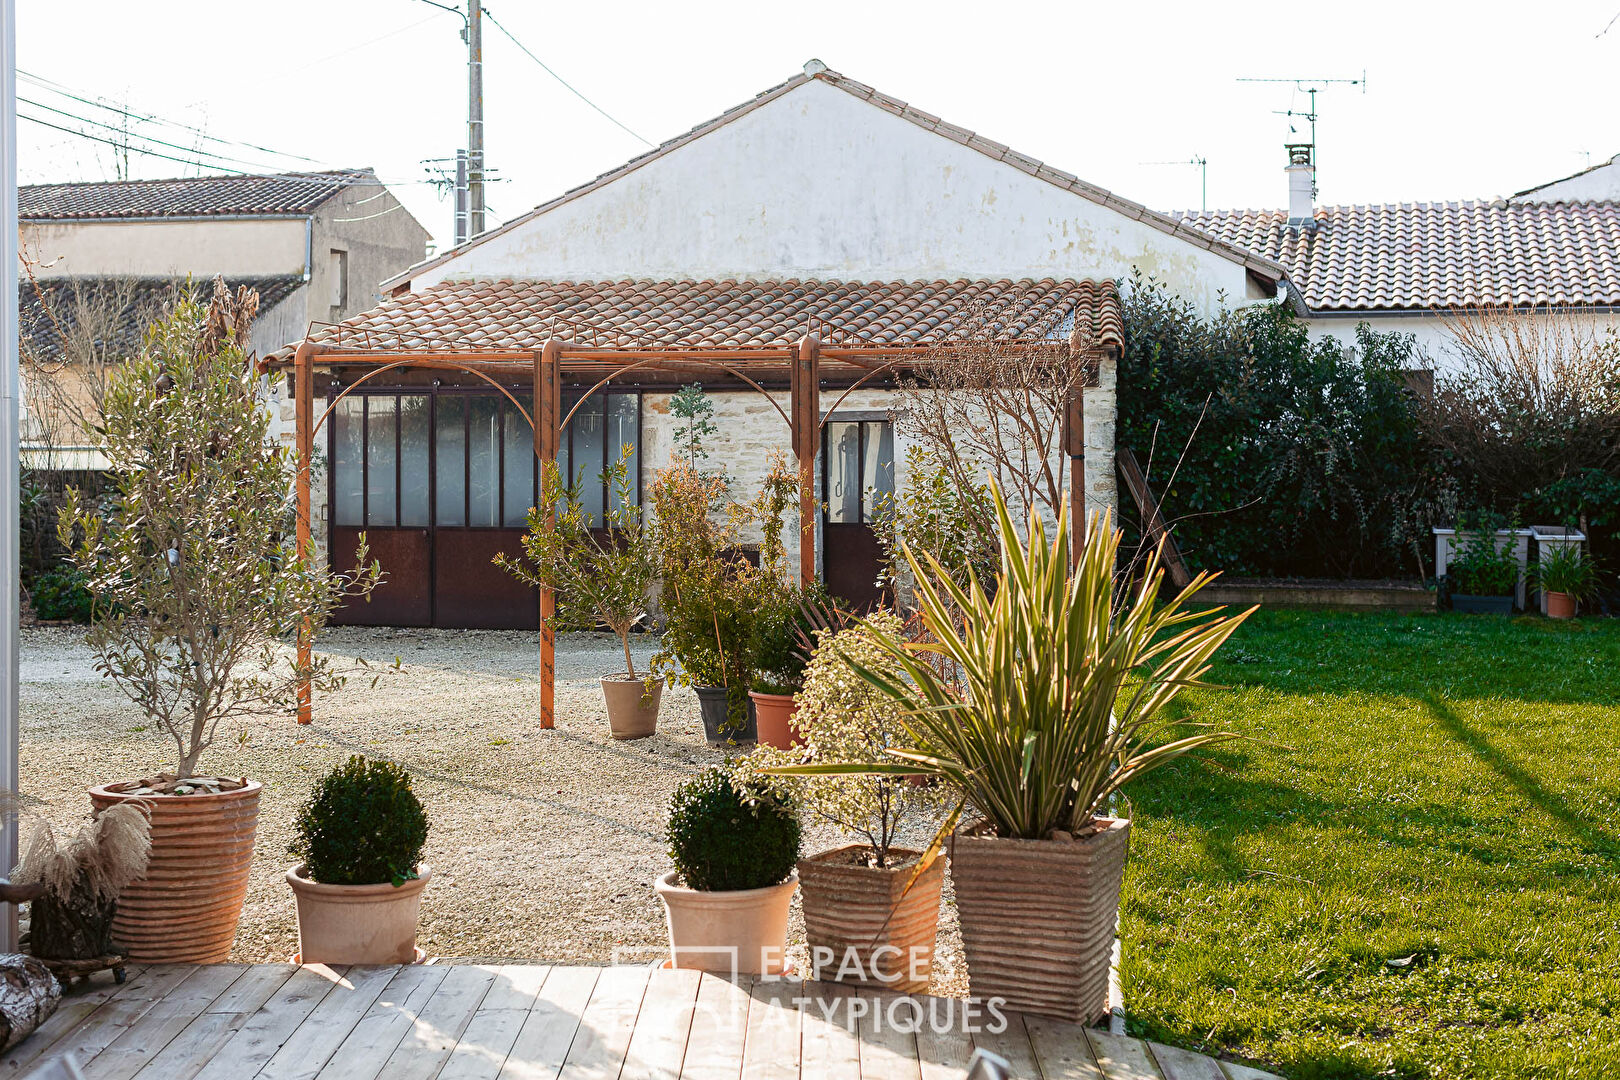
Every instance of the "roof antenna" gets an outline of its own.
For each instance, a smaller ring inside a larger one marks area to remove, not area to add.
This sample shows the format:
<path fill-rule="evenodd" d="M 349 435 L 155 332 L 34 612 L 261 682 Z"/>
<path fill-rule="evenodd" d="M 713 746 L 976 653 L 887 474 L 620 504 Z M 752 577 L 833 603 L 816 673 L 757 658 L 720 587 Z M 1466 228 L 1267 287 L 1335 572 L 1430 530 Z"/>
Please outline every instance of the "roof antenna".
<path fill-rule="evenodd" d="M 1284 83 L 1293 84 L 1295 92 L 1309 94 L 1309 106 L 1303 110 L 1272 110 L 1276 114 L 1291 118 L 1301 117 L 1310 123 L 1310 137 L 1309 144 L 1313 161 L 1317 166 L 1316 176 L 1320 175 L 1316 127 L 1318 117 L 1317 94 L 1324 91 L 1333 85 L 1359 86 L 1365 95 L 1367 84 L 1366 69 L 1359 78 L 1292 78 L 1270 77 L 1240 77 L 1235 81 L 1259 83 Z M 1311 194 L 1314 199 L 1317 193 L 1317 187 L 1313 181 Z M 1295 133 L 1294 125 L 1290 123 L 1290 135 Z M 1299 145 L 1292 140 L 1289 145 Z"/>
<path fill-rule="evenodd" d="M 1196 153 L 1189 159 L 1141 162 L 1142 165 L 1163 166 L 1193 166 L 1199 168 L 1201 173 L 1201 212 L 1207 211 L 1207 169 L 1208 161 L 1206 157 Z"/>

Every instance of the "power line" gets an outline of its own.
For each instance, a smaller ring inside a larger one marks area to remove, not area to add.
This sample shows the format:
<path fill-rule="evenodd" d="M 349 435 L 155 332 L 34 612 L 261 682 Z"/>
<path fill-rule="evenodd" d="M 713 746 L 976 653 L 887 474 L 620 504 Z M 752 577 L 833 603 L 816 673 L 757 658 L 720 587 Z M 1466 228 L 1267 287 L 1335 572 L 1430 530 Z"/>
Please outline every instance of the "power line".
<path fill-rule="evenodd" d="M 68 134 L 100 143 L 119 149 L 154 157 L 201 169 L 219 169 L 242 176 L 252 175 L 240 170 L 230 169 L 164 154 L 159 152 L 101 137 L 49 122 L 34 116 L 19 112 L 18 118 Z"/>
<path fill-rule="evenodd" d="M 649 147 L 656 145 L 630 128 L 607 112 L 566 81 L 530 50 L 485 7 L 483 11 L 494 25 L 526 55 L 576 97 L 619 128 Z M 425 3 L 434 3 L 434 0 L 420 0 Z"/>
<path fill-rule="evenodd" d="M 199 148 L 169 142 L 150 135 L 131 132 L 120 126 L 87 117 L 18 95 L 17 100 L 22 103 L 91 125 L 138 138 L 146 142 L 225 162 L 230 162 L 260 171 L 276 171 L 274 166 L 266 166 L 243 159 L 218 154 Z"/>

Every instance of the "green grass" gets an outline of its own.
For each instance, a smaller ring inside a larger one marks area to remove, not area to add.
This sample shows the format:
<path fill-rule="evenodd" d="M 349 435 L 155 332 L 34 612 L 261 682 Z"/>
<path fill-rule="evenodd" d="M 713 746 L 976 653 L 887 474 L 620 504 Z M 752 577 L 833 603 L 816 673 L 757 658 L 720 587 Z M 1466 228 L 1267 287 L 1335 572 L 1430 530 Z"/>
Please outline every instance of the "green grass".
<path fill-rule="evenodd" d="M 1229 642 L 1210 677 L 1228 688 L 1185 694 L 1182 714 L 1250 737 L 1165 767 L 1129 790 L 1134 827 L 1124 898 L 1122 978 L 1132 1033 L 1262 1063 L 1290 1077 L 1597 1077 L 1620 1073 L 1620 620 L 1568 623 L 1475 616 L 1399 616 L 1272 612 L 1258 614 Z"/>

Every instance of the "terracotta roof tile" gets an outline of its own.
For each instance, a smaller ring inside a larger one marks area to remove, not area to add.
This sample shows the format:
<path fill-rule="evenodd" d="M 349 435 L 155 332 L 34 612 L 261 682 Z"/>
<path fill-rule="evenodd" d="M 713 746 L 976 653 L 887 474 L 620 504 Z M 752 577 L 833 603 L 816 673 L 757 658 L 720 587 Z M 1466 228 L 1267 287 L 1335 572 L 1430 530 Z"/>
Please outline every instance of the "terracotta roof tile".
<path fill-rule="evenodd" d="M 209 176 L 177 179 L 31 185 L 18 188 L 20 220 L 59 220 L 238 215 L 307 214 L 345 187 L 358 183 L 377 184 L 377 178 L 368 169 L 252 176 Z"/>
<path fill-rule="evenodd" d="M 1112 281 L 940 281 L 925 283 L 827 281 L 486 281 L 446 281 L 426 290 L 393 298 L 338 325 L 318 326 L 308 340 L 327 348 L 387 349 L 533 350 L 553 336 L 602 348 L 654 348 L 724 346 L 759 348 L 790 347 L 812 329 L 827 343 L 849 345 L 917 345 L 942 341 L 967 330 L 985 312 L 994 312 L 1007 338 L 1033 340 L 1090 327 L 1097 345 L 1120 345 L 1123 340 L 1122 309 Z M 290 346 L 273 358 L 290 356 Z"/>
<path fill-rule="evenodd" d="M 1620 204 L 1608 202 L 1516 203 L 1470 201 L 1317 208 L 1314 228 L 1287 225 L 1286 211 L 1216 211 L 1176 215 L 1187 225 L 1282 264 L 1312 311 L 1441 310 L 1490 305 L 1536 306 L 1620 305 Z"/>

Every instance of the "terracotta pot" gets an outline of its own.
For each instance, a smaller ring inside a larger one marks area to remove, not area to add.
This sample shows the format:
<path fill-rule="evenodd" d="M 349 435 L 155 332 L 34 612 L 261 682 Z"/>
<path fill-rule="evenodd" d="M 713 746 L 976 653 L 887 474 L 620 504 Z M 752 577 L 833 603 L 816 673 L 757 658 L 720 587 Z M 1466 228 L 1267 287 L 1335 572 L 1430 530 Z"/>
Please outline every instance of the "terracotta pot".
<path fill-rule="evenodd" d="M 950 847 L 951 867 L 972 997 L 1005 999 L 1005 1008 L 1082 1023 L 1091 1023 L 1108 1012 L 1108 977 L 1130 826 L 1128 819 L 1103 819 L 1103 830 L 1069 841 L 1005 839 L 990 835 L 984 822 L 955 834 Z"/>
<path fill-rule="evenodd" d="M 801 741 L 790 722 L 796 710 L 796 702 L 792 695 L 772 694 L 750 691 L 749 696 L 754 705 L 757 718 L 757 736 L 759 744 L 785 749 L 798 745 Z"/>
<path fill-rule="evenodd" d="M 1575 616 L 1577 607 L 1575 597 L 1570 594 L 1550 591 L 1545 594 L 1547 614 L 1550 618 L 1559 619 L 1570 619 Z"/>
<path fill-rule="evenodd" d="M 784 972 L 789 905 L 799 880 L 796 872 L 782 883 L 757 889 L 728 891 L 700 891 L 677 886 L 673 870 L 654 880 L 655 888 L 666 907 L 673 966 L 722 973 L 778 975 Z"/>
<path fill-rule="evenodd" d="M 926 993 L 929 987 L 945 861 L 938 857 L 906 892 L 906 886 L 916 869 L 916 851 L 890 848 L 891 856 L 914 857 L 909 864 L 879 870 L 851 861 L 853 856 L 871 850 L 865 845 L 853 845 L 800 860 L 797 867 L 803 891 L 803 909 L 812 967 L 806 978 L 864 982 L 901 993 Z"/>
<path fill-rule="evenodd" d="M 106 785 L 90 788 L 91 801 L 98 812 L 133 798 L 151 807 L 151 853 L 146 875 L 119 895 L 112 937 L 132 963 L 218 963 L 226 960 L 231 952 L 252 866 L 253 846 L 262 785 L 251 781 L 241 789 L 214 794 L 130 796 L 119 790 L 129 784 Z"/>
<path fill-rule="evenodd" d="M 416 962 L 419 954 L 415 944 L 421 895 L 433 873 L 426 863 L 417 867 L 418 877 L 397 887 L 390 883 L 363 885 L 330 885 L 311 880 L 303 863 L 289 869 L 285 876 L 296 900 L 299 934 L 299 962 L 307 964 L 404 964 Z"/>
<path fill-rule="evenodd" d="M 635 739 L 653 736 L 665 681 L 663 676 L 648 679 L 642 677 L 630 678 L 624 675 L 607 675 L 600 680 L 606 706 L 611 736 L 616 739 Z"/>

